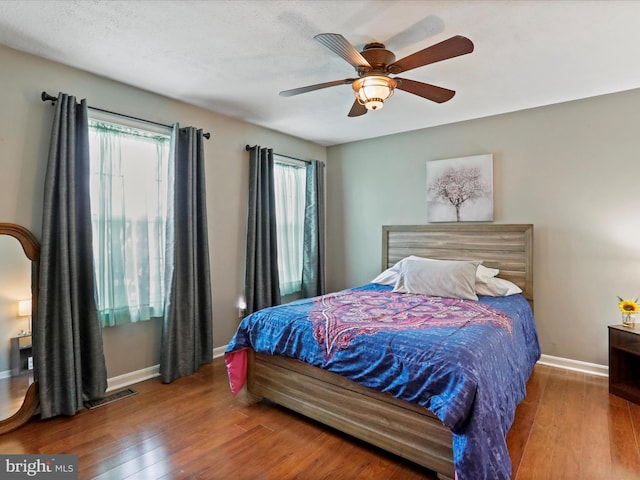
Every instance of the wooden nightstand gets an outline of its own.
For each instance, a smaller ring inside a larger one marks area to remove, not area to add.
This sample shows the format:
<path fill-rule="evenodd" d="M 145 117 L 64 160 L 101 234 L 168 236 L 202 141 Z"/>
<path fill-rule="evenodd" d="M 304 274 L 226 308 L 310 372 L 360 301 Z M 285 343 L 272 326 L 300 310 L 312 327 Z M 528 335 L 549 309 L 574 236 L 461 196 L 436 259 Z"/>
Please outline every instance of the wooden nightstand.
<path fill-rule="evenodd" d="M 640 404 L 640 325 L 637 325 L 633 328 L 625 327 L 621 325 L 612 325 L 608 327 L 609 331 L 609 392 L 637 404 Z"/>
<path fill-rule="evenodd" d="M 33 369 L 32 362 L 32 335 L 25 335 L 11 338 L 11 371 L 12 376 L 18 376 L 29 372 Z"/>

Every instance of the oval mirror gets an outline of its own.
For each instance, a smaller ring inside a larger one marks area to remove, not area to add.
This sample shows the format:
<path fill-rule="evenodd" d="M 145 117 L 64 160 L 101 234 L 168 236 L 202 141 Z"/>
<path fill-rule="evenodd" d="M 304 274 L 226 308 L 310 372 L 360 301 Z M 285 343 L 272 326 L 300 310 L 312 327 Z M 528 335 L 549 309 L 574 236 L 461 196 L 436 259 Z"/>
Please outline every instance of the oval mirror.
<path fill-rule="evenodd" d="M 28 421 L 38 408 L 38 386 L 34 379 L 32 343 L 32 326 L 37 308 L 38 266 L 40 247 L 38 242 L 30 231 L 18 225 L 0 222 L 0 434 L 12 431 Z"/>

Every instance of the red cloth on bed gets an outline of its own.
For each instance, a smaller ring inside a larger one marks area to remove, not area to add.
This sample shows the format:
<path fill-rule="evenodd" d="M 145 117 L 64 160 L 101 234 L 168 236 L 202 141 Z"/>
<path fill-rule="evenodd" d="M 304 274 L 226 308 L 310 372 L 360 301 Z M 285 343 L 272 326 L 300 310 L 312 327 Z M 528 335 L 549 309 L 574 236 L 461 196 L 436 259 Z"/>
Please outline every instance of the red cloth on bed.
<path fill-rule="evenodd" d="M 245 383 L 247 374 L 247 361 L 248 349 L 244 347 L 243 349 L 231 352 L 225 353 L 225 364 L 226 364 L 231 391 L 234 396 L 241 390 Z"/>

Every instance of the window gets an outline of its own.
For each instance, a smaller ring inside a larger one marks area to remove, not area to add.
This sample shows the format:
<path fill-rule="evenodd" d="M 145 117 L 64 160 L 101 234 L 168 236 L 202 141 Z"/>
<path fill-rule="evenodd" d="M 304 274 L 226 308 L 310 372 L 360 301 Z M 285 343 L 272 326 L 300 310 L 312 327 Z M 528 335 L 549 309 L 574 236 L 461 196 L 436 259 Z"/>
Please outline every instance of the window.
<path fill-rule="evenodd" d="M 152 131 L 140 126 L 122 124 L 98 118 L 91 118 L 89 124 L 91 171 L 90 197 L 91 201 L 93 244 L 98 312 L 103 326 L 110 326 L 163 316 L 164 303 L 165 235 L 169 197 L 169 174 L 170 130 Z"/>
<path fill-rule="evenodd" d="M 274 154 L 274 181 L 276 216 L 277 253 L 278 257 L 278 270 L 280 282 L 280 291 L 282 296 L 292 295 L 301 291 L 303 254 L 304 219 L 306 182 L 306 165 L 301 161 L 289 160 L 281 156 Z"/>

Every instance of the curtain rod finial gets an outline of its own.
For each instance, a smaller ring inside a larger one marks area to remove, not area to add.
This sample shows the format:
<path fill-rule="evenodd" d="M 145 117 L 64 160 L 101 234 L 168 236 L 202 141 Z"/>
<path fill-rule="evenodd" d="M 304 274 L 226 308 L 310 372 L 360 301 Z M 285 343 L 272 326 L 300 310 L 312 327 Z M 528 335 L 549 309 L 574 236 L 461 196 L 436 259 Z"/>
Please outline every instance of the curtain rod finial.
<path fill-rule="evenodd" d="M 50 95 L 45 91 L 44 90 L 41 94 L 41 97 L 42 101 L 50 101 L 55 102 L 57 99 L 57 97 L 54 97 Z"/>

